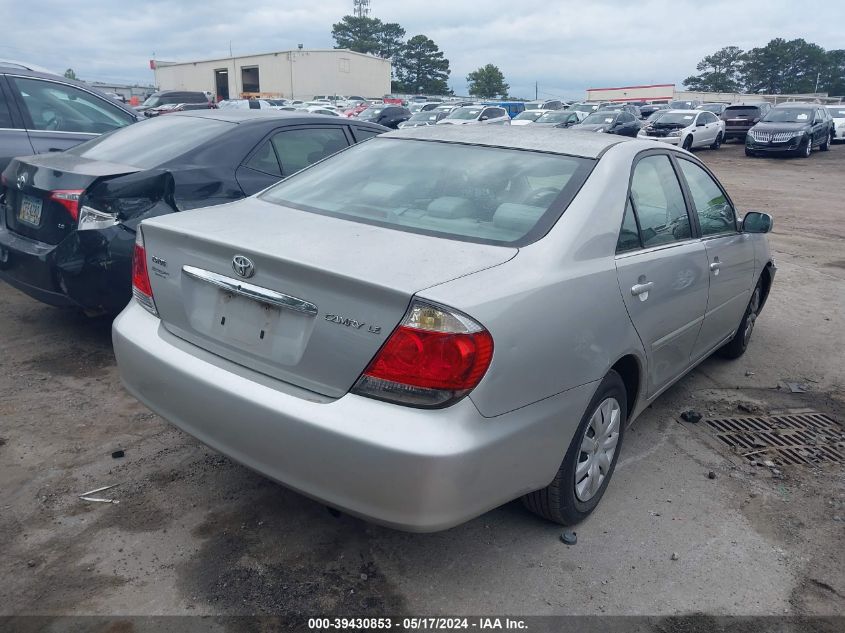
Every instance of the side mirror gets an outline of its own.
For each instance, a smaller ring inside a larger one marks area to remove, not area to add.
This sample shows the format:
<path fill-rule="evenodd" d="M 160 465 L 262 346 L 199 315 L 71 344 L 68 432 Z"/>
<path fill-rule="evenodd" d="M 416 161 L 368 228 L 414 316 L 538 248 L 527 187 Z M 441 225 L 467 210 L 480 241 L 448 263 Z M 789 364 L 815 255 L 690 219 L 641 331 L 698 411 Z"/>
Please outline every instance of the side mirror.
<path fill-rule="evenodd" d="M 767 233 L 771 231 L 773 227 L 773 219 L 771 215 L 761 212 L 749 211 L 744 217 L 742 221 L 742 231 L 748 233 Z"/>
<path fill-rule="evenodd" d="M 481 116 L 479 120 L 481 121 L 485 121 L 489 119 L 489 117 L 485 115 L 483 116 Z"/>

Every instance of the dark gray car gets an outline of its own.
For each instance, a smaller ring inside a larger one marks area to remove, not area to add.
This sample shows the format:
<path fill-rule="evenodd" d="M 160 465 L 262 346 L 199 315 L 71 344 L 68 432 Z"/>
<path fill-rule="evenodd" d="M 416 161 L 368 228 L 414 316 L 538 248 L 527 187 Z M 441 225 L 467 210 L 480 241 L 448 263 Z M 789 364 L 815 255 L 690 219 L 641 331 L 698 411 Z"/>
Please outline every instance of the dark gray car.
<path fill-rule="evenodd" d="M 15 157 L 64 150 L 104 133 L 126 126 L 139 120 L 139 116 L 130 108 L 103 93 L 80 82 L 14 65 L 0 64 L 0 172 Z"/>

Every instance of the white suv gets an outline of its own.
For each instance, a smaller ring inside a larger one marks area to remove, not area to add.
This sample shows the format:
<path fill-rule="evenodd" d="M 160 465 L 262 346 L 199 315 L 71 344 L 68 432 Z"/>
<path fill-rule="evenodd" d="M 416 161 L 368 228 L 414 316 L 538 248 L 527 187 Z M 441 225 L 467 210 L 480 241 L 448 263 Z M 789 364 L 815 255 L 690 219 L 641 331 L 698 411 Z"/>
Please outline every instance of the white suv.
<path fill-rule="evenodd" d="M 438 121 L 437 125 L 450 124 L 464 125 L 469 124 L 491 124 L 510 125 L 510 117 L 505 109 L 497 106 L 469 105 L 457 108 L 451 112 L 444 118 Z"/>

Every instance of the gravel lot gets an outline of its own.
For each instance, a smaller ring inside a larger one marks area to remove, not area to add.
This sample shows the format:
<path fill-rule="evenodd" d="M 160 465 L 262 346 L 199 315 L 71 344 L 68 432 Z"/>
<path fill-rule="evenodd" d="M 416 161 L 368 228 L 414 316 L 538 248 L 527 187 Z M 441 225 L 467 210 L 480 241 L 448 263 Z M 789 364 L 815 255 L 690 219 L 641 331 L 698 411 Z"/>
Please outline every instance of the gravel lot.
<path fill-rule="evenodd" d="M 678 413 L 692 407 L 711 417 L 747 415 L 738 406 L 760 413 L 808 407 L 845 421 L 845 145 L 805 159 L 747 159 L 737 143 L 698 153 L 727 186 L 739 208 L 770 211 L 776 222 L 772 238 L 780 271 L 747 355 L 735 363 L 711 358 L 663 396 L 630 430 L 612 483 L 599 509 L 577 529 L 578 545 L 569 548 L 559 541 L 560 528 L 536 519 L 515 501 L 453 530 L 429 535 L 402 534 L 345 516 L 334 517 L 321 505 L 272 483 L 204 447 L 149 412 L 121 389 L 110 343 L 110 323 L 42 305 L 2 284 L 0 293 L 0 615 L 130 614 L 661 614 L 845 614 L 845 480 L 841 463 L 820 468 L 784 467 L 781 478 L 720 446 L 702 425 L 678 423 Z M 120 484 L 102 495 L 121 501 L 116 505 L 79 501 L 78 493 L 109 484 Z M 806 384 L 806 394 L 776 388 L 787 381 Z M 127 452 L 121 460 L 110 457 L 118 447 Z"/>

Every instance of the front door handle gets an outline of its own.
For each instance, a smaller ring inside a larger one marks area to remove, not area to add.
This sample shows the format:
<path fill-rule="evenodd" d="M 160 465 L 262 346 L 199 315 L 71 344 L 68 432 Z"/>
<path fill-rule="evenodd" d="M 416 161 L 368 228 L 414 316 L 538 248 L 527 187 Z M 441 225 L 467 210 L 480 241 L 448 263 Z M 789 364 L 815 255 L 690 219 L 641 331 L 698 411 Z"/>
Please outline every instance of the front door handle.
<path fill-rule="evenodd" d="M 653 282 L 648 282 L 644 283 L 640 283 L 636 284 L 631 288 L 631 292 L 633 296 L 641 296 L 645 295 L 646 299 L 648 293 L 653 287 Z"/>
<path fill-rule="evenodd" d="M 721 263 L 717 261 L 711 262 L 709 267 L 711 271 L 717 274 L 721 267 Z"/>

